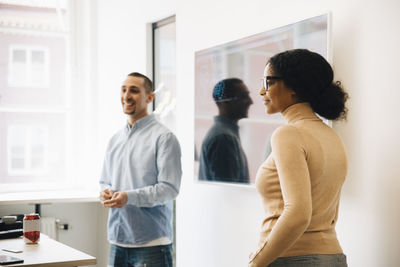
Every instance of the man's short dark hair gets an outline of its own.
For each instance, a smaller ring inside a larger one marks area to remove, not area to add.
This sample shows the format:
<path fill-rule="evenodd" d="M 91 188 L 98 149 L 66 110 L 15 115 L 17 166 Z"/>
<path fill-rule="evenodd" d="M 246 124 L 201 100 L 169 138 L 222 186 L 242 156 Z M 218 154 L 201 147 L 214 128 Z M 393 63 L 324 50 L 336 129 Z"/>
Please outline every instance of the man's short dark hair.
<path fill-rule="evenodd" d="M 153 92 L 153 82 L 146 76 L 140 73 L 136 72 L 131 72 L 133 73 L 128 74 L 128 76 L 137 77 L 143 78 L 144 80 L 144 85 L 146 92 L 146 93 L 150 94 L 149 93 Z"/>
<path fill-rule="evenodd" d="M 244 82 L 240 79 L 236 78 L 230 78 L 219 81 L 216 85 L 213 90 L 213 98 L 216 103 L 231 101 L 234 96 L 236 96 L 238 87 L 238 85 Z"/>

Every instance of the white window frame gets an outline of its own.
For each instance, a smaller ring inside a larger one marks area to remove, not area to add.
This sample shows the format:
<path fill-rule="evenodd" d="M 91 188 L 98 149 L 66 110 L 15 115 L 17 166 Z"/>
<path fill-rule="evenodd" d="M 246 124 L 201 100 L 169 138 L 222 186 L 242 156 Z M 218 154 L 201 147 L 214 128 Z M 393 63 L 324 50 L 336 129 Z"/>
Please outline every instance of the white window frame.
<path fill-rule="evenodd" d="M 7 168 L 9 176 L 20 176 L 27 175 L 31 176 L 42 175 L 48 172 L 48 144 L 46 141 L 44 144 L 44 154 L 43 152 L 44 161 L 43 168 L 37 169 L 32 169 L 31 163 L 32 161 L 32 134 L 33 128 L 40 128 L 44 133 L 44 140 L 49 140 L 48 135 L 48 127 L 41 125 L 34 126 L 30 126 L 14 124 L 9 126 L 7 130 L 7 157 L 8 161 Z M 11 137 L 12 128 L 25 128 L 25 145 L 24 150 L 25 168 L 21 170 L 22 169 L 14 169 L 12 166 L 12 159 L 11 155 L 12 145 L 9 141 Z"/>
<path fill-rule="evenodd" d="M 49 68 L 50 70 L 49 61 L 50 63 L 49 56 L 49 48 L 42 46 L 34 46 L 14 44 L 9 44 L 9 52 L 8 75 L 8 85 L 11 87 L 18 87 L 41 88 L 49 88 L 50 83 L 49 80 Z M 15 50 L 24 50 L 26 54 L 27 58 L 25 66 L 25 70 L 27 75 L 27 78 L 25 82 L 13 81 L 13 67 L 14 61 L 13 55 Z M 44 52 L 44 81 L 41 83 L 34 83 L 32 77 L 33 77 L 32 72 L 32 51 L 40 51 Z"/>

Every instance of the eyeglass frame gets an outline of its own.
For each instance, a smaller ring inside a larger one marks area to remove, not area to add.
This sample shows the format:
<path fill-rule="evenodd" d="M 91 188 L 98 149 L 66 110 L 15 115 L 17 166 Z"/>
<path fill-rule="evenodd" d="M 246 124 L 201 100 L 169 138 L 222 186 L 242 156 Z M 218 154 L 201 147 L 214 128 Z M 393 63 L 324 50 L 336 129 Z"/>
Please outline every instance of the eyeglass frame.
<path fill-rule="evenodd" d="M 262 80 L 262 85 L 266 92 L 267 90 L 268 92 L 268 85 L 267 81 L 270 80 L 282 80 L 285 78 L 281 76 L 264 76 Z"/>

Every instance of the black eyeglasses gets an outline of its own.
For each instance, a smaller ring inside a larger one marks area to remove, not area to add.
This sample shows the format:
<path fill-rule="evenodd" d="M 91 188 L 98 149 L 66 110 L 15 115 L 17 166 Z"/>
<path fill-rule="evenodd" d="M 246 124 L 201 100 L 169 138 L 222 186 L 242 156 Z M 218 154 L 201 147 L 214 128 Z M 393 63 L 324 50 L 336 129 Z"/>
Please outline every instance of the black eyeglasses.
<path fill-rule="evenodd" d="M 267 90 L 268 92 L 268 82 L 266 81 L 271 80 L 283 80 L 284 78 L 280 76 L 265 76 L 262 80 L 262 85 L 266 92 Z"/>

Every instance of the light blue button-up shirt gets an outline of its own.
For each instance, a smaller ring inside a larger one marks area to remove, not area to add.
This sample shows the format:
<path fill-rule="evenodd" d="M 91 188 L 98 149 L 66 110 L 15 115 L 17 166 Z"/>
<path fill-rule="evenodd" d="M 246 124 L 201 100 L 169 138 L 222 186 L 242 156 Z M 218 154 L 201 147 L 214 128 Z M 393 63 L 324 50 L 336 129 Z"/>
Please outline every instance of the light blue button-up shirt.
<path fill-rule="evenodd" d="M 127 205 L 121 208 L 111 208 L 109 213 L 108 226 L 108 238 L 110 242 L 131 245 L 139 245 L 163 237 L 167 237 L 171 240 L 173 239 L 172 220 L 172 200 L 178 195 L 182 173 L 181 168 L 181 152 L 179 143 L 174 134 L 155 119 L 154 115 L 149 115 L 137 121 L 132 127 L 127 126 L 112 137 L 107 148 L 100 182 L 102 189 L 109 188 L 115 191 L 126 191 L 128 198 Z"/>

